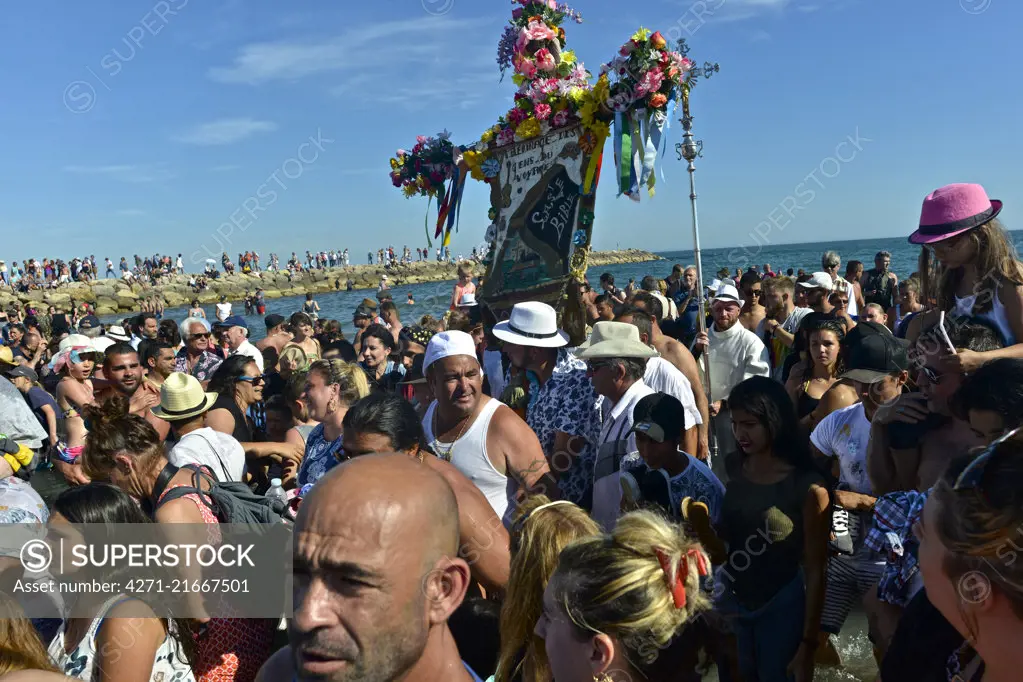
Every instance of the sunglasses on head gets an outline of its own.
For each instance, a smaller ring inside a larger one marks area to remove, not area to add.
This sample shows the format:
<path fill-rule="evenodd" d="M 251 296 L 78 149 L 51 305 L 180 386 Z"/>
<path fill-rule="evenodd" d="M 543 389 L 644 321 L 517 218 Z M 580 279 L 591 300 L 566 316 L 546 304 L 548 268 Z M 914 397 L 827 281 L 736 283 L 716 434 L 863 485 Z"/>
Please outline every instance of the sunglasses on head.
<path fill-rule="evenodd" d="M 952 489 L 957 492 L 964 490 L 977 488 L 981 482 L 987 465 L 998 447 L 1014 437 L 1021 431 L 1023 427 L 1016 427 L 995 440 L 975 457 L 963 470 L 956 479 Z"/>

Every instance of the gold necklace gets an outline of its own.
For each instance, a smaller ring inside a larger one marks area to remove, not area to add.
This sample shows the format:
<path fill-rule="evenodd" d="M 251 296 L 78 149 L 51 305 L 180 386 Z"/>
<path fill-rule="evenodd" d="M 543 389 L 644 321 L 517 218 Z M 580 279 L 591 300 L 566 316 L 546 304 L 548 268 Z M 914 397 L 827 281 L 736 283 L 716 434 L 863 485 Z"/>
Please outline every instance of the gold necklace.
<path fill-rule="evenodd" d="M 467 427 L 472 420 L 472 412 L 463 419 L 463 424 L 458 434 L 445 451 L 440 446 L 439 435 L 437 427 L 437 410 L 435 409 L 433 416 L 433 430 L 435 435 L 435 439 L 433 445 L 438 457 L 443 460 L 449 462 L 451 461 L 452 451 L 456 443 L 464 434 Z"/>

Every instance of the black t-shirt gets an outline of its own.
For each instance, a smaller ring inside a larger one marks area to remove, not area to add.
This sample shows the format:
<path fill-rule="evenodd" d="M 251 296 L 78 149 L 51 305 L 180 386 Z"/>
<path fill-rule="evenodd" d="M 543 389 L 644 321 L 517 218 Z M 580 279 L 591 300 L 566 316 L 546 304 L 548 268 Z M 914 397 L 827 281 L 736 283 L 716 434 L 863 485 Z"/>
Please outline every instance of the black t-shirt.
<path fill-rule="evenodd" d="M 921 589 L 906 607 L 881 665 L 880 676 L 884 681 L 911 680 L 918 682 L 948 682 L 947 667 L 949 657 L 963 644 L 964 638 L 944 617 L 927 597 L 925 589 Z"/>

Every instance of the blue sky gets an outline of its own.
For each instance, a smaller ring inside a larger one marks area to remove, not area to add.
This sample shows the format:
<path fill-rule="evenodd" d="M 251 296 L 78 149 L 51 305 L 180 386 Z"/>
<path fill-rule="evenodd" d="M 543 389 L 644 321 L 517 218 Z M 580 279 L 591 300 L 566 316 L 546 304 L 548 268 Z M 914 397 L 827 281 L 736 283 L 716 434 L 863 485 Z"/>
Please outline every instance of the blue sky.
<path fill-rule="evenodd" d="M 450 130 L 456 142 L 470 143 L 508 107 L 515 86 L 501 81 L 494 59 L 496 44 L 512 6 L 501 0 L 391 0 L 376 3 L 249 0 L 98 0 L 87 3 L 11 3 L 0 26 L 0 54 L 7 65 L 0 128 L 4 157 L 0 222 L 6 259 L 165 252 L 192 255 L 256 248 L 261 254 L 349 247 L 357 263 L 378 246 L 424 245 L 425 199 L 406 200 L 389 184 L 388 158 L 418 135 Z M 903 235 L 913 230 L 923 195 L 948 181 L 981 181 L 993 197 L 1008 200 L 1003 216 L 1011 229 L 1017 212 L 1009 190 L 1023 185 L 1023 138 L 1017 121 L 1023 101 L 1023 46 L 1017 41 L 1023 5 L 1009 0 L 647 0 L 633 3 L 577 0 L 586 22 L 566 25 L 569 45 L 594 73 L 640 25 L 689 40 L 695 60 L 716 60 L 722 71 L 692 93 L 697 135 L 707 146 L 696 171 L 703 247 Z M 692 247 L 684 165 L 668 150 L 657 195 L 638 204 L 616 197 L 609 146 L 597 202 L 594 243 L 599 249 L 632 246 L 661 251 Z M 467 252 L 482 239 L 488 221 L 485 185 L 470 182 L 453 251 Z M 259 204 L 256 221 L 243 209 Z M 681 134 L 675 122 L 671 142 Z"/>

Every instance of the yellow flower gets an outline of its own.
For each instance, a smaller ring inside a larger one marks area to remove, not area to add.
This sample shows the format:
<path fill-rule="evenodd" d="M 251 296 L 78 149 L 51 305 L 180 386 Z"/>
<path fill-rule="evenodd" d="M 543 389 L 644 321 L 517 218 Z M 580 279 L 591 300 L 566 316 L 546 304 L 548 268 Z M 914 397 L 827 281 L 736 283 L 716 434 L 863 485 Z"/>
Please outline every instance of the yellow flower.
<path fill-rule="evenodd" d="M 470 172 L 472 178 L 478 181 L 484 181 L 486 179 L 481 167 L 477 165 L 471 167 Z"/>
<path fill-rule="evenodd" d="M 481 159 L 477 158 L 480 156 L 478 152 L 472 150 L 468 150 L 463 153 L 463 159 L 469 167 L 473 167 L 478 165 L 481 163 Z"/>
<path fill-rule="evenodd" d="M 591 97 L 587 97 L 580 106 L 578 112 L 583 125 L 588 127 L 595 121 L 598 105 Z"/>
<path fill-rule="evenodd" d="M 650 31 L 640 26 L 640 29 L 633 35 L 631 39 L 636 42 L 642 42 L 646 40 L 650 35 Z"/>
<path fill-rule="evenodd" d="M 520 74 L 513 74 L 512 79 L 513 83 L 518 86 L 521 86 L 526 80 L 524 76 Z"/>
<path fill-rule="evenodd" d="M 573 50 L 568 50 L 561 53 L 562 63 L 571 65 L 576 63 L 577 59 L 575 54 Z"/>
<path fill-rule="evenodd" d="M 483 133 L 481 137 L 481 142 L 485 144 L 490 142 L 494 139 L 496 135 L 492 129 L 489 129 Z"/>
<path fill-rule="evenodd" d="M 585 97 L 586 97 L 587 91 L 579 87 L 572 87 L 567 94 L 567 98 L 578 107 L 583 102 Z"/>
<path fill-rule="evenodd" d="M 529 139 L 538 136 L 542 130 L 539 121 L 533 118 L 530 118 L 520 123 L 520 124 L 516 130 L 516 135 L 523 139 Z"/>
<path fill-rule="evenodd" d="M 417 188 L 414 184 L 409 184 L 402 187 L 402 191 L 406 198 L 410 198 L 417 193 Z"/>
<path fill-rule="evenodd" d="M 390 165 L 392 169 L 392 170 L 396 170 L 399 166 L 398 162 L 395 158 L 391 158 L 390 161 Z"/>
<path fill-rule="evenodd" d="M 610 87 L 609 80 L 606 74 L 602 74 L 592 89 L 591 95 L 597 104 L 608 101 L 610 95 Z"/>

